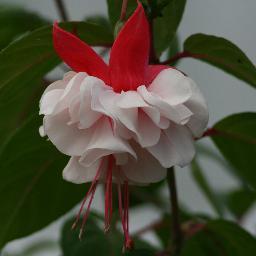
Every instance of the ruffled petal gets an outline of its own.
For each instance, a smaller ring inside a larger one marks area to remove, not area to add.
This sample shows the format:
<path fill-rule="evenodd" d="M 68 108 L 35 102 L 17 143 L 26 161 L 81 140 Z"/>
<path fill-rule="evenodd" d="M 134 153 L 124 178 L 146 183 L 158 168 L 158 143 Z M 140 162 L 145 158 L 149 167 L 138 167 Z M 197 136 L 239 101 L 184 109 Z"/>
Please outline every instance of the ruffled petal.
<path fill-rule="evenodd" d="M 162 166 L 168 168 L 172 166 L 177 165 L 183 167 L 190 163 L 193 158 L 195 154 L 194 141 L 192 137 L 190 132 L 187 127 L 171 124 L 169 128 L 165 130 L 163 130 L 159 141 L 155 146 L 146 149 L 160 162 Z"/>
<path fill-rule="evenodd" d="M 164 70 L 159 73 L 153 81 L 148 87 L 148 91 L 157 95 L 162 98 L 165 102 L 173 106 L 181 104 L 185 102 L 191 97 L 192 93 L 192 92 L 190 84 L 190 80 L 186 77 L 179 71 L 172 69 L 169 68 Z"/>
<path fill-rule="evenodd" d="M 63 89 L 53 89 L 55 90 L 51 90 L 48 92 L 41 98 L 40 103 L 40 110 L 39 114 L 42 115 L 40 114 L 48 115 L 52 114 L 57 104 L 63 93 Z"/>
<path fill-rule="evenodd" d="M 48 86 L 47 87 L 45 90 L 43 95 L 52 90 L 57 89 L 62 89 L 64 90 L 67 84 L 76 74 L 76 72 L 72 71 L 68 71 L 70 72 L 65 73 L 63 78 L 62 80 L 58 80 L 54 82 Z"/>
<path fill-rule="evenodd" d="M 56 22 L 53 27 L 53 41 L 55 50 L 61 59 L 75 71 L 78 72 L 85 72 L 91 75 L 102 79 L 105 83 L 109 84 L 109 72 L 108 67 L 102 59 L 91 47 L 74 35 L 60 28 Z"/>
<path fill-rule="evenodd" d="M 134 90 L 140 85 L 145 84 L 146 73 L 147 69 L 149 53 L 150 38 L 149 33 L 149 27 L 147 19 L 142 5 L 138 2 L 138 7 L 132 15 L 128 20 L 120 32 L 113 45 L 110 56 L 110 68 L 111 84 L 115 92 L 119 92 L 123 91 Z"/>
<path fill-rule="evenodd" d="M 52 114 L 65 89 L 67 85 L 70 81 L 76 74 L 75 72 L 71 71 L 65 74 L 62 80 L 57 80 L 59 81 L 54 82 L 47 87 L 42 96 L 40 102 L 40 113 L 38 114 L 42 114 L 47 115 Z"/>
<path fill-rule="evenodd" d="M 162 116 L 178 124 L 185 124 L 188 122 L 190 118 L 193 114 L 185 105 L 181 104 L 173 106 L 168 103 L 156 94 L 154 93 L 149 92 L 145 86 L 141 86 L 137 88 L 137 90 L 147 103 L 152 106 L 157 108 L 160 112 Z"/>
<path fill-rule="evenodd" d="M 151 155 L 144 149 L 143 149 L 138 145 L 133 145 L 133 149 L 134 148 L 137 155 L 137 160 L 131 158 L 127 164 L 121 167 L 126 177 L 131 181 L 136 183 L 143 184 L 154 183 L 160 181 L 166 177 L 166 169 L 159 164 L 159 162 Z"/>
<path fill-rule="evenodd" d="M 92 109 L 92 103 L 91 105 L 92 99 L 92 89 L 93 91 L 95 86 L 103 87 L 104 85 L 105 84 L 101 80 L 91 76 L 88 76 L 83 82 L 80 89 L 81 94 L 80 95 L 80 103 L 81 101 L 79 112 L 79 119 L 80 121 L 79 128 L 82 129 L 88 128 L 92 126 L 102 115 L 103 114 L 99 112 Z"/>
<path fill-rule="evenodd" d="M 117 153 L 128 153 L 136 159 L 136 155 L 135 153 L 128 143 L 124 140 L 115 135 L 111 126 L 110 120 L 106 117 L 98 121 L 97 125 L 94 129 L 94 131 L 89 144 L 87 147 L 86 152 L 82 155 L 81 162 L 84 166 L 89 166 L 96 161 L 101 158 L 105 156 Z"/>
<path fill-rule="evenodd" d="M 83 81 L 87 76 L 87 74 L 83 72 L 79 72 L 81 73 L 78 73 L 69 81 L 64 90 L 62 95 L 61 96 L 58 100 L 58 105 L 57 103 L 52 114 L 56 114 L 70 107 L 74 99 L 78 97 L 76 96 L 79 96 L 80 90 L 81 85 Z"/>
<path fill-rule="evenodd" d="M 152 83 L 152 82 L 161 71 L 167 69 L 174 68 L 166 65 L 150 65 L 147 67 L 146 76 L 146 84 L 144 85 L 148 85 Z"/>
<path fill-rule="evenodd" d="M 145 112 L 140 109 L 141 107 L 145 107 L 149 106 L 141 97 L 136 91 L 123 92 L 122 94 L 118 94 L 112 91 L 105 91 L 100 97 L 100 101 L 105 110 L 117 121 L 115 129 L 119 130 L 119 123 L 120 123 L 134 134 L 133 137 L 143 147 L 151 146 L 155 144 L 159 140 L 160 134 L 160 130 Z"/>
<path fill-rule="evenodd" d="M 45 132 L 51 141 L 58 149 L 58 150 L 67 155 L 74 156 L 81 156 L 84 152 L 91 138 L 93 132 L 93 128 L 84 130 L 79 130 L 75 124 L 71 125 L 67 125 L 70 120 L 68 110 L 65 110 L 53 116 L 52 115 L 44 117 L 43 122 Z"/>
<path fill-rule="evenodd" d="M 190 119 L 188 123 L 186 125 L 188 126 L 195 137 L 200 137 L 203 133 L 208 123 L 209 118 L 209 114 L 207 105 L 205 100 L 197 85 L 196 85 L 194 81 L 189 78 L 192 90 L 192 95 L 188 101 L 184 104 L 193 112 L 193 116 Z"/>
<path fill-rule="evenodd" d="M 100 165 L 100 161 L 95 162 L 95 163 L 88 167 L 81 165 L 79 161 L 80 157 L 71 157 L 68 163 L 64 169 L 63 172 L 63 178 L 67 181 L 77 184 L 80 184 L 88 182 L 93 181 L 97 173 L 98 169 Z"/>

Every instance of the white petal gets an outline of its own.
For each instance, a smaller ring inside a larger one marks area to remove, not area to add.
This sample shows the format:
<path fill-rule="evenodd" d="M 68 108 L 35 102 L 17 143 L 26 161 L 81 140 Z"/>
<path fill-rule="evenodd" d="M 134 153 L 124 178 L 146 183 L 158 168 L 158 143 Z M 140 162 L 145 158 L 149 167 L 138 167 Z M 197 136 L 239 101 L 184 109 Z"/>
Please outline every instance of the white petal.
<path fill-rule="evenodd" d="M 82 156 L 81 163 L 82 161 L 83 165 L 88 166 L 99 159 L 100 158 L 111 154 L 120 153 L 128 153 L 134 157 L 136 158 L 136 154 L 127 142 L 118 137 L 114 134 L 110 123 L 108 119 L 107 118 L 103 118 L 97 122 L 97 126 L 95 127 L 94 132 L 86 151 Z"/>
<path fill-rule="evenodd" d="M 142 111 L 140 111 L 138 117 L 138 122 L 139 122 L 137 131 L 136 132 L 136 139 L 141 146 L 144 147 L 148 147 L 156 144 L 158 141 L 159 140 L 161 131 L 159 127 L 156 126 L 148 116 L 147 114 L 146 114 Z"/>
<path fill-rule="evenodd" d="M 61 80 L 57 80 L 59 81 L 54 82 L 48 86 L 44 92 L 44 94 L 52 90 L 59 89 L 65 90 L 66 86 L 71 79 L 76 75 L 76 72 L 72 71 L 68 71 L 70 72 L 65 73 L 63 79 Z"/>
<path fill-rule="evenodd" d="M 78 184 L 84 183 L 88 182 L 93 181 L 97 173 L 98 169 L 100 165 L 100 161 L 95 162 L 94 164 L 88 167 L 86 167 L 80 164 L 79 161 L 79 157 L 71 157 L 68 163 L 64 169 L 63 172 L 63 178 L 68 181 L 71 182 Z"/>
<path fill-rule="evenodd" d="M 92 109 L 92 90 L 94 90 L 94 87 L 99 86 L 104 86 L 104 85 L 103 81 L 94 77 L 90 76 L 89 76 L 84 79 L 80 89 L 81 92 L 80 97 L 80 101 L 81 103 L 79 112 L 80 124 L 79 128 L 88 128 L 92 126 L 102 115 L 103 114 L 99 112 Z"/>
<path fill-rule="evenodd" d="M 160 110 L 161 115 L 165 117 L 178 124 L 185 124 L 193 114 L 187 107 L 182 104 L 173 106 L 164 101 L 164 100 L 157 95 L 150 92 L 149 92 L 145 86 L 141 86 L 137 88 L 137 90 L 148 104 L 155 107 Z"/>
<path fill-rule="evenodd" d="M 83 81 L 87 76 L 87 74 L 83 72 L 79 72 L 70 80 L 65 89 L 59 101 L 54 110 L 53 114 L 56 114 L 60 112 L 69 107 L 73 100 L 80 92 L 80 88 Z"/>
<path fill-rule="evenodd" d="M 181 104 L 187 101 L 190 97 L 192 93 L 190 86 L 190 81 L 179 71 L 175 69 L 169 68 L 171 69 L 166 69 L 160 72 L 148 88 L 148 91 L 157 95 L 162 98 L 166 102 L 171 105 L 176 105 Z"/>
<path fill-rule="evenodd" d="M 56 115 L 52 116 L 44 116 L 44 127 L 45 131 L 49 138 L 56 147 L 63 153 L 72 156 L 77 156 L 82 155 L 86 148 L 89 142 L 93 132 L 93 128 L 84 130 L 79 130 L 76 125 L 70 125 L 66 124 L 70 121 L 69 115 L 67 110 L 65 110 Z"/>
<path fill-rule="evenodd" d="M 160 139 L 157 145 L 147 148 L 147 149 L 152 155 L 158 159 L 162 166 L 168 168 L 174 165 L 178 165 L 182 167 L 190 163 L 195 155 L 194 142 L 192 137 L 187 127 L 175 125 L 176 124 L 170 124 L 170 127 L 162 132 Z"/>
<path fill-rule="evenodd" d="M 118 100 L 117 105 L 121 108 L 133 108 L 144 107 L 148 106 L 148 105 L 139 94 L 135 91 L 128 91 L 126 92 L 122 92 Z"/>
<path fill-rule="evenodd" d="M 63 93 L 63 90 L 61 89 L 53 89 L 55 90 L 51 90 L 43 95 L 40 101 L 40 110 L 39 114 L 49 115 L 52 114 L 54 109 L 58 103 L 58 102 L 61 97 Z"/>
<path fill-rule="evenodd" d="M 125 175 L 129 180 L 134 182 L 137 183 L 145 184 L 157 182 L 165 178 L 166 176 L 166 169 L 161 166 L 158 161 L 145 150 L 140 147 L 139 145 L 135 146 L 133 144 L 133 147 L 138 157 L 136 161 L 135 159 L 130 159 L 128 163 L 125 165 L 121 167 Z"/>
<path fill-rule="evenodd" d="M 68 109 L 70 117 L 70 122 L 69 120 L 68 125 L 75 124 L 80 122 L 79 109 L 80 111 L 80 98 L 78 94 L 76 97 L 74 97 Z"/>
<path fill-rule="evenodd" d="M 39 133 L 41 137 L 42 137 L 46 136 L 43 125 L 39 127 Z"/>
<path fill-rule="evenodd" d="M 193 112 L 193 116 L 192 116 L 187 124 L 187 125 L 191 130 L 194 136 L 196 137 L 200 137 L 203 133 L 208 123 L 209 117 L 209 115 L 207 105 L 204 98 L 195 82 L 190 79 L 191 83 L 192 93 L 193 91 L 191 98 L 184 104 Z"/>

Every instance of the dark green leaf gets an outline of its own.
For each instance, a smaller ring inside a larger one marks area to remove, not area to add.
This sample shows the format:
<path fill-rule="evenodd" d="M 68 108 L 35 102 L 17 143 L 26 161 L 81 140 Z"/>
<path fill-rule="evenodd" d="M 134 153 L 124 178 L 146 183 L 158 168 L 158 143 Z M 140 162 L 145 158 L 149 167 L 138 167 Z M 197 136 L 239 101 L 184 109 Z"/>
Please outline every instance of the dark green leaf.
<path fill-rule="evenodd" d="M 0 133 L 0 140 L 2 141 L 10 131 L 12 131 L 21 123 L 25 116 L 31 114 L 31 105 L 34 109 L 38 104 L 41 93 L 44 88 L 36 81 L 40 79 L 60 62 L 53 49 L 52 44 L 51 26 L 47 26 L 31 33 L 16 41 L 2 51 L 0 53 L 0 71 L 1 75 L 0 80 L 0 113 L 4 122 L 1 122 Z M 110 33 L 100 26 L 83 22 L 74 23 L 71 22 L 63 24 L 65 28 L 70 30 L 75 29 L 78 35 L 89 44 L 94 45 L 99 45 L 110 44 L 112 41 L 112 36 Z"/>
<path fill-rule="evenodd" d="M 96 25 L 98 25 L 107 30 L 109 34 L 112 34 L 112 30 L 111 25 L 108 19 L 104 16 L 96 15 L 97 16 L 92 16 L 86 17 L 85 22 L 92 23 Z"/>
<path fill-rule="evenodd" d="M 218 198 L 216 193 L 214 192 L 203 173 L 202 169 L 201 168 L 198 163 L 194 160 L 191 165 L 192 170 L 191 174 L 198 186 L 206 197 L 213 208 L 219 215 L 220 216 L 224 215 L 223 214 L 223 209 Z"/>
<path fill-rule="evenodd" d="M 27 11 L 19 7 L 14 6 L 10 5 L 0 4 L 0 49 L 4 48 L 5 47 L 11 42 L 22 34 L 28 32 L 30 32 L 39 27 L 47 24 L 48 22 L 43 18 L 39 16 L 34 13 Z"/>
<path fill-rule="evenodd" d="M 239 189 L 241 190 L 237 190 L 233 191 L 226 196 L 226 199 L 227 205 L 229 209 L 237 218 L 238 219 L 242 218 L 246 213 L 253 205 L 256 201 L 256 192 L 246 189 Z"/>
<path fill-rule="evenodd" d="M 121 9 L 123 0 L 107 0 L 108 10 L 108 12 L 109 18 L 113 28 L 114 28 L 116 24 L 120 17 Z M 137 5 L 136 1 L 128 1 L 127 14 L 127 18 L 130 16 L 135 9 Z"/>
<path fill-rule="evenodd" d="M 188 53 L 189 56 L 202 60 L 211 64 L 229 73 L 246 82 L 252 86 L 256 88 L 256 69 L 254 65 L 244 53 L 235 45 L 231 42 L 223 38 L 209 35 L 201 34 L 196 34 L 191 36 L 185 41 L 184 46 L 184 51 Z"/>
<path fill-rule="evenodd" d="M 154 36 L 155 42 L 154 40 L 156 51 L 158 56 L 166 49 L 170 46 L 176 33 L 178 27 L 182 18 L 186 3 L 186 0 L 170 0 L 168 5 L 165 6 L 162 12 L 162 17 L 157 17 L 154 21 Z"/>
<path fill-rule="evenodd" d="M 79 202 L 86 191 L 86 186 L 76 185 L 63 181 L 61 172 L 65 165 L 67 158 L 58 152 L 52 144 L 39 136 L 38 129 L 42 122 L 41 118 L 35 116 L 25 123 L 22 127 L 15 130 L 11 136 L 5 141 L 0 150 L 0 199 L 2 206 L 0 209 L 0 248 L 8 241 L 28 235 L 44 227 L 68 211 Z"/>
<path fill-rule="evenodd" d="M 181 256 L 239 256 L 251 256 L 255 255 L 256 247 L 256 242 L 255 238 L 248 233 L 237 225 L 231 222 L 219 220 L 211 221 L 206 224 L 205 228 L 196 234 L 186 241 L 183 249 L 181 253 Z"/>
<path fill-rule="evenodd" d="M 149 250 L 133 250 L 135 251 L 128 252 L 123 255 L 130 256 L 154 256 L 155 254 L 155 253 Z"/>
<path fill-rule="evenodd" d="M 71 256 L 94 255 L 96 251 L 98 256 L 104 255 L 111 255 L 111 245 L 108 240 L 108 239 L 92 219 L 93 218 L 89 218 L 86 224 L 86 228 L 84 236 L 80 242 L 79 237 L 79 229 L 72 232 L 71 227 L 74 220 L 73 219 L 65 223 L 62 231 L 61 244 L 62 249 L 63 253 L 63 256 Z M 118 248 L 121 250 L 122 247 Z"/>
<path fill-rule="evenodd" d="M 237 176 L 241 178 L 249 184 L 256 188 L 256 177 L 255 173 L 256 167 L 256 157 L 255 159 L 256 151 L 256 113 L 242 113 L 230 116 L 222 120 L 215 125 L 214 128 L 216 131 L 216 135 L 211 137 L 215 144 L 224 156 L 230 163 L 234 168 L 233 170 Z"/>
<path fill-rule="evenodd" d="M 74 220 L 73 219 L 66 222 L 64 226 L 62 231 L 61 246 L 63 251 L 63 255 L 66 256 L 94 255 L 97 249 L 97 256 L 118 256 L 122 255 L 123 239 L 123 235 L 118 231 L 112 227 L 109 233 L 105 234 L 103 231 L 103 229 L 98 227 L 96 220 L 93 214 L 91 214 L 88 220 L 84 231 L 84 235 L 81 241 L 79 239 L 79 228 L 72 232 L 70 228 Z M 134 238 L 136 247 L 152 248 L 148 244 L 136 238 Z M 138 250 L 142 252 L 144 250 Z"/>
<path fill-rule="evenodd" d="M 164 214 L 161 219 L 161 220 L 156 223 L 155 222 L 152 226 L 152 230 L 156 231 L 155 232 L 162 244 L 163 249 L 166 249 L 170 244 L 171 239 L 172 235 L 170 231 L 171 230 L 172 222 L 172 215 L 168 214 Z M 194 218 L 195 218 L 196 220 L 197 216 L 193 216 L 193 217 L 183 210 L 180 210 L 179 217 L 180 217 L 180 221 L 181 223 L 186 222 Z"/>

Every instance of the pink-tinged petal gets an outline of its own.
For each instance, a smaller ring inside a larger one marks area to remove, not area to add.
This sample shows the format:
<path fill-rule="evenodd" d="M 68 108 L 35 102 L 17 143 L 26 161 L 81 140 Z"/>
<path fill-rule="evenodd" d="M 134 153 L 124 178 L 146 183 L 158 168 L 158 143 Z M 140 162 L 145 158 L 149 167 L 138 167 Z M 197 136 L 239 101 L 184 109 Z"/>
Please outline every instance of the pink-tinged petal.
<path fill-rule="evenodd" d="M 159 142 L 154 146 L 147 148 L 148 151 L 160 162 L 162 166 L 168 168 L 172 166 L 177 165 L 183 167 L 191 162 L 195 154 L 194 141 L 192 135 L 187 127 L 178 125 L 171 123 L 169 128 L 163 131 L 162 132 Z"/>
<path fill-rule="evenodd" d="M 192 112 L 193 114 L 189 121 L 186 125 L 188 126 L 195 137 L 200 137 L 203 133 L 208 124 L 209 116 L 208 108 L 205 100 L 199 88 L 192 79 L 188 78 L 190 81 L 192 91 L 192 95 L 191 97 L 185 104 Z"/>
<path fill-rule="evenodd" d="M 135 151 L 137 156 L 137 160 L 132 158 L 129 159 L 128 163 L 122 166 L 121 167 L 122 170 L 125 176 L 131 181 L 137 184 L 145 184 L 158 182 L 165 178 L 166 176 L 166 169 L 163 167 L 161 165 L 152 155 L 140 146 L 134 143 L 133 147 Z"/>
<path fill-rule="evenodd" d="M 172 106 L 179 105 L 177 104 L 182 104 L 188 100 L 191 97 L 192 93 L 191 84 L 190 80 L 179 71 L 174 69 L 166 69 L 162 71 L 161 71 L 147 88 L 150 92 L 161 97 L 164 101 Z"/>
<path fill-rule="evenodd" d="M 93 181 L 95 176 L 96 176 L 98 169 L 100 165 L 100 161 L 95 162 L 95 163 L 88 167 L 84 167 L 84 166 L 80 164 L 79 159 L 81 157 L 71 157 L 68 163 L 64 169 L 63 172 L 63 178 L 67 181 L 77 184 L 85 183 L 88 182 Z"/>
<path fill-rule="evenodd" d="M 174 68 L 166 65 L 150 65 L 147 67 L 146 78 L 146 85 L 149 85 L 156 77 L 160 72 L 166 69 Z"/>
<path fill-rule="evenodd" d="M 137 87 L 145 83 L 146 72 L 148 63 L 149 53 L 150 38 L 149 31 L 149 25 L 142 5 L 139 3 L 137 8 L 133 14 L 128 20 L 120 32 L 112 47 L 110 58 L 110 67 L 111 85 L 116 92 L 126 91 L 131 90 L 136 90 Z"/>
<path fill-rule="evenodd" d="M 105 117 L 98 121 L 95 125 L 93 134 L 91 136 L 90 142 L 87 147 L 85 152 L 82 156 L 81 161 L 80 159 L 81 164 L 85 166 L 89 166 L 102 157 L 117 153 L 127 153 L 136 158 L 136 154 L 135 153 L 126 140 L 123 140 L 115 135 L 112 129 L 111 123 L 107 117 Z"/>
<path fill-rule="evenodd" d="M 67 125 L 70 121 L 70 117 L 68 111 L 69 110 L 64 110 L 56 115 L 52 116 L 53 115 L 45 116 L 43 120 L 44 129 L 46 134 L 54 145 L 58 148 L 59 151 L 67 155 L 74 156 L 81 156 L 85 152 L 86 148 L 90 141 L 94 130 L 94 128 L 83 130 L 79 130 L 75 124 L 71 125 Z"/>
<path fill-rule="evenodd" d="M 91 75 L 102 79 L 105 83 L 109 84 L 109 72 L 108 67 L 104 61 L 101 58 L 91 47 L 74 35 L 60 28 L 56 22 L 53 27 L 53 42 L 55 50 L 61 59 L 75 71 L 78 72 L 85 72 Z"/>

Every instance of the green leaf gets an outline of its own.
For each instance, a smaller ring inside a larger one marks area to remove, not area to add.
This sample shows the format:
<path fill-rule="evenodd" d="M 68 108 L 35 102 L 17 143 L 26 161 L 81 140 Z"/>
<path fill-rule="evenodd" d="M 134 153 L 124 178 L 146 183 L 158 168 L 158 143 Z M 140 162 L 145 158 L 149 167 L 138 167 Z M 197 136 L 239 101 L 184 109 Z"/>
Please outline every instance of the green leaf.
<path fill-rule="evenodd" d="M 37 28 L 47 24 L 49 22 L 43 18 L 32 12 L 25 10 L 20 7 L 9 5 L 4 4 L 0 4 L 0 49 L 1 49 L 5 47 L 11 42 L 22 34 L 27 32 L 31 32 Z"/>
<path fill-rule="evenodd" d="M 256 247 L 256 239 L 247 232 L 237 225 L 231 222 L 226 221 L 222 220 L 217 220 L 208 222 L 204 229 L 196 234 L 186 241 L 180 256 L 237 256 L 251 256 L 255 255 Z"/>
<path fill-rule="evenodd" d="M 62 231 L 61 242 L 61 246 L 64 256 L 71 256 L 94 255 L 97 249 L 97 256 L 107 256 L 109 255 L 114 256 L 118 256 L 122 255 L 123 239 L 123 235 L 117 230 L 113 226 L 109 233 L 105 234 L 102 229 L 97 225 L 98 221 L 95 217 L 92 212 L 90 215 L 85 227 L 84 235 L 81 241 L 79 239 L 79 227 L 76 231 L 71 231 L 70 227 L 72 226 L 74 219 L 67 221 L 64 225 Z M 136 247 L 152 248 L 151 246 L 137 238 L 134 238 Z M 137 250 L 140 252 L 144 252 L 144 248 L 143 250 Z M 152 255 L 150 254 L 144 254 L 147 255 Z"/>
<path fill-rule="evenodd" d="M 11 136 L 7 139 L 0 149 L 0 199 L 2 206 L 0 209 L 0 248 L 6 243 L 11 240 L 26 236 L 44 227 L 64 214 L 78 203 L 86 192 L 86 186 L 76 185 L 66 182 L 62 178 L 62 170 L 67 162 L 67 158 L 58 152 L 53 145 L 44 138 L 39 137 L 38 127 L 43 123 L 40 117 L 36 116 L 30 119 L 21 127 L 15 130 Z"/>
<path fill-rule="evenodd" d="M 88 23 L 92 23 L 93 24 L 98 25 L 105 28 L 106 29 L 107 29 L 109 34 L 112 34 L 112 30 L 111 25 L 108 19 L 104 16 L 99 15 L 96 15 L 92 16 L 86 17 L 84 21 Z"/>
<path fill-rule="evenodd" d="M 114 28 L 118 20 L 119 20 L 122 6 L 122 0 L 107 0 L 108 11 L 108 15 L 113 28 Z M 132 14 L 135 9 L 137 5 L 136 1 L 128 1 L 127 12 L 126 16 L 127 18 Z"/>
<path fill-rule="evenodd" d="M 238 189 L 240 190 L 235 190 L 226 195 L 226 199 L 227 205 L 230 211 L 235 215 L 237 219 L 241 219 L 246 213 L 253 205 L 256 201 L 256 192 L 248 189 Z"/>
<path fill-rule="evenodd" d="M 93 218 L 89 218 L 87 222 L 84 236 L 82 240 L 79 240 L 79 229 L 72 231 L 71 228 L 74 219 L 67 221 L 63 227 L 62 231 L 61 242 L 60 240 L 62 250 L 63 252 L 63 256 L 71 256 L 94 255 L 96 251 L 98 256 L 105 255 L 111 255 L 111 246 L 108 239 L 92 219 Z"/>
<path fill-rule="evenodd" d="M 133 250 L 135 251 L 128 252 L 123 255 L 130 256 L 154 256 L 155 254 L 155 253 L 149 250 Z"/>
<path fill-rule="evenodd" d="M 252 86 L 256 88 L 256 69 L 254 64 L 250 60 L 236 45 L 229 41 L 223 38 L 210 35 L 200 34 L 196 34 L 191 36 L 185 41 L 184 46 L 184 50 L 188 56 L 196 58 L 211 64 L 225 71 L 246 82 Z"/>
<path fill-rule="evenodd" d="M 52 46 L 52 26 L 48 26 L 37 30 L 17 40 L 9 46 L 0 52 L 0 74 L 0 112 L 3 122 L 1 122 L 0 131 L 0 139 L 1 141 L 23 121 L 25 116 L 31 114 L 31 106 L 37 106 L 41 94 L 44 89 L 42 85 L 38 86 L 38 80 L 60 63 L 60 59 L 56 55 Z M 111 44 L 113 37 L 107 30 L 100 26 L 83 22 L 68 22 L 61 25 L 70 30 L 76 29 L 78 35 L 89 44 L 94 45 L 98 45 Z"/>
<path fill-rule="evenodd" d="M 215 132 L 215 136 L 210 137 L 223 155 L 234 168 L 233 170 L 236 175 L 255 188 L 256 188 L 256 177 L 255 173 L 256 167 L 256 157 L 255 159 L 256 151 L 256 113 L 243 113 L 232 115 L 222 120 L 214 125 Z"/>
<path fill-rule="evenodd" d="M 157 55 L 160 56 L 162 52 L 170 46 L 175 36 L 178 27 L 181 21 L 185 7 L 186 3 L 186 0 L 170 0 L 168 5 L 165 6 L 162 12 L 162 17 L 157 17 L 154 21 L 154 41 Z"/>
<path fill-rule="evenodd" d="M 198 161 L 194 160 L 191 165 L 192 172 L 191 173 L 194 180 L 200 189 L 206 197 L 213 208 L 218 214 L 220 216 L 224 215 L 223 214 L 223 209 L 218 199 L 217 195 L 213 190 L 205 177 L 201 168 L 197 162 Z"/>

